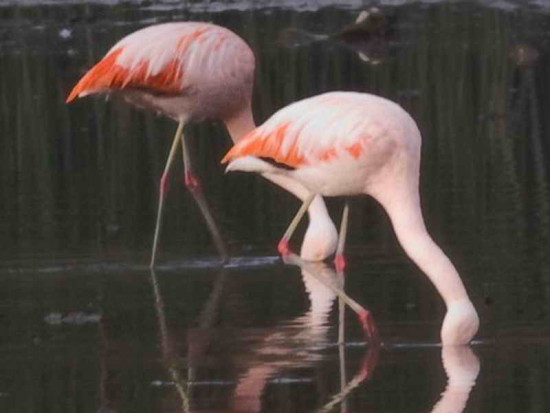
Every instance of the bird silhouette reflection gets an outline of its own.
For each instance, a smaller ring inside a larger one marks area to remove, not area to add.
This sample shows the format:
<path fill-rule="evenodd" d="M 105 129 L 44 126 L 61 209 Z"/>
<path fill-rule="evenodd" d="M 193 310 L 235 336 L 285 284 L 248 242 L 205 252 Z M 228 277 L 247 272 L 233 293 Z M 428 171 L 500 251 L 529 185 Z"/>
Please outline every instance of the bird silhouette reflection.
<path fill-rule="evenodd" d="M 257 333 L 252 340 L 232 351 L 231 357 L 238 368 L 238 377 L 235 383 L 230 383 L 233 387 L 231 395 L 227 401 L 226 411 L 256 412 L 262 410 L 262 397 L 268 384 L 273 382 L 291 380 L 283 377 L 288 370 L 314 366 L 325 358 L 320 352 L 331 347 L 328 336 L 330 330 L 327 321 L 337 295 L 319 279 L 323 276 L 329 283 L 339 283 L 338 274 L 324 264 L 316 263 L 307 269 L 318 272 L 314 278 L 306 270 L 302 270 L 302 279 L 309 298 L 309 308 L 301 315 L 279 323 L 274 327 Z M 184 412 L 202 408 L 199 401 L 194 400 L 193 396 L 197 373 L 202 363 L 209 358 L 209 349 L 215 336 L 208 333 L 214 326 L 222 299 L 226 277 L 226 270 L 222 270 L 217 277 L 208 300 L 198 319 L 198 327 L 189 333 L 188 355 L 177 354 L 177 346 L 168 329 L 164 312 L 164 303 L 155 272 L 151 270 L 151 280 L 155 301 L 163 363 L 175 388 L 175 393 L 180 401 L 179 409 Z M 358 365 L 356 374 L 349 381 L 345 380 L 346 369 L 345 362 L 346 346 L 342 343 L 339 347 L 340 372 L 342 376 L 340 391 L 334 395 L 326 398 L 326 404 L 318 408 L 319 411 L 328 411 L 338 404 L 344 405 L 346 397 L 361 383 L 371 376 L 377 364 L 379 351 L 379 345 L 368 346 Z M 188 365 L 181 362 L 187 356 Z M 186 374 L 181 373 L 183 369 L 187 369 Z M 340 312 L 345 308 L 340 305 Z"/>
<path fill-rule="evenodd" d="M 471 392 L 476 382 L 480 369 L 480 361 L 469 346 L 443 346 L 441 352 L 442 363 L 447 376 L 447 385 L 439 400 L 434 406 L 431 413 L 459 413 L 464 411 Z"/>
<path fill-rule="evenodd" d="M 388 55 L 389 43 L 392 37 L 392 30 L 393 22 L 379 7 L 370 7 L 360 13 L 354 22 L 344 26 L 339 30 L 333 33 L 325 34 L 311 32 L 297 28 L 291 27 L 283 29 L 279 34 L 278 42 L 280 46 L 289 48 L 304 47 L 316 42 L 324 41 L 336 43 L 356 53 L 361 60 L 366 63 L 372 65 L 380 64 Z"/>

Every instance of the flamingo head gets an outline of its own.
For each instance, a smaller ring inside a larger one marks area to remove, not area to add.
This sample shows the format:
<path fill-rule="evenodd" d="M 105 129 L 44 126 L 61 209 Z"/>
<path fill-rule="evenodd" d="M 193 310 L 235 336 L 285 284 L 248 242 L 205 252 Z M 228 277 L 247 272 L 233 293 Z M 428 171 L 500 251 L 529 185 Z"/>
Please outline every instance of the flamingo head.
<path fill-rule="evenodd" d="M 450 303 L 447 308 L 447 312 L 443 322 L 441 333 L 441 340 L 443 345 L 463 345 L 469 343 L 478 330 L 479 326 L 479 317 L 471 301 L 467 300 L 462 300 L 456 302 Z"/>

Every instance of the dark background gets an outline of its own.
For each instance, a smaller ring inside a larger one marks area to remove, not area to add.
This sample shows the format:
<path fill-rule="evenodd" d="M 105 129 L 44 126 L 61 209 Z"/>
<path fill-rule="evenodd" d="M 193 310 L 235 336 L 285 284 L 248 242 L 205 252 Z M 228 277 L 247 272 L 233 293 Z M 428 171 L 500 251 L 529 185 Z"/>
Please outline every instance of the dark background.
<path fill-rule="evenodd" d="M 153 385 L 173 377 L 163 366 L 155 301 L 146 267 L 152 238 L 158 183 L 176 125 L 172 121 L 94 96 L 65 106 L 64 100 L 74 83 L 121 37 L 144 26 L 172 20 L 210 21 L 232 29 L 249 43 L 258 58 L 253 108 L 258 123 L 289 102 L 330 90 L 353 90 L 379 94 L 400 103 L 418 123 L 423 136 L 421 194 L 428 228 L 456 265 L 480 313 L 482 325 L 474 350 L 481 360 L 481 372 L 467 411 L 546 411 L 548 400 L 550 289 L 549 237 L 550 65 L 550 11 L 532 3 L 498 2 L 433 2 L 380 7 L 387 16 L 388 32 L 375 46 L 381 63 L 373 65 L 360 60 L 356 50 L 370 50 L 369 45 L 323 39 L 288 48 L 278 42 L 281 31 L 290 26 L 315 34 L 333 34 L 354 21 L 361 10 L 372 3 L 328 5 L 311 2 L 175 2 L 153 1 L 78 3 L 58 2 L 0 2 L 0 329 L 0 405 L 11 411 L 94 411 L 107 406 L 122 412 L 179 411 L 174 385 Z M 268 362 L 253 355 L 267 335 L 292 325 L 310 307 L 297 269 L 277 264 L 275 245 L 298 206 L 297 200 L 260 178 L 242 174 L 225 175 L 219 161 L 231 143 L 221 123 L 208 121 L 188 126 L 197 173 L 203 179 L 206 195 L 234 256 L 240 257 L 225 275 L 225 289 L 212 330 L 217 350 L 193 367 L 204 382 L 225 379 L 230 385 L 204 385 L 193 397 L 194 408 L 227 411 L 235 381 L 251 368 Z M 352 201 L 347 290 L 373 311 L 385 343 L 375 375 L 349 395 L 351 411 L 428 411 L 446 385 L 438 347 L 416 345 L 436 343 L 444 308 L 432 286 L 401 252 L 384 211 L 366 196 Z M 166 315 L 178 356 L 177 370 L 186 377 L 191 365 L 188 344 L 219 277 L 215 250 L 198 211 L 182 184 L 182 172 L 176 168 L 170 187 L 160 249 L 158 280 L 164 295 Z M 264 411 L 309 411 L 326 403 L 338 389 L 338 350 L 331 346 L 306 361 L 281 352 L 269 377 L 299 376 L 308 378 L 263 388 Z M 334 343 L 336 317 L 329 314 L 321 342 Z M 350 349 L 348 378 L 353 376 L 363 351 Z M 338 223 L 342 199 L 330 199 L 327 204 Z M 347 329 L 352 339 L 361 340 L 352 317 Z M 291 343 L 292 354 L 304 344 Z"/>

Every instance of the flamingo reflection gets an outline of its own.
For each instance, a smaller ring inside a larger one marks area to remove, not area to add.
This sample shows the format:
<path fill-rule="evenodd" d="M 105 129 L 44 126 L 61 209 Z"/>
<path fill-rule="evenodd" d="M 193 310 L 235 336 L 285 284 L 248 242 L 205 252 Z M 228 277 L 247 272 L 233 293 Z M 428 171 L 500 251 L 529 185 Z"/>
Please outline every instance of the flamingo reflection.
<path fill-rule="evenodd" d="M 228 411 L 254 412 L 262 410 L 262 396 L 267 383 L 288 379 L 275 377 L 286 370 L 313 366 L 324 359 L 319 350 L 326 350 L 330 345 L 327 336 L 330 330 L 327 323 L 336 295 L 324 283 L 338 283 L 340 276 L 323 263 L 316 263 L 307 269 L 316 271 L 316 275 L 312 277 L 306 270 L 302 270 L 302 278 L 310 303 L 308 310 L 302 315 L 280 323 L 275 327 L 256 336 L 251 344 L 230 356 L 241 371 L 229 402 Z M 164 362 L 179 398 L 181 411 L 186 412 L 199 407 L 193 405 L 193 387 L 196 367 L 188 367 L 188 374 L 186 379 L 182 377 L 181 371 L 182 365 L 178 366 L 174 340 L 170 336 L 165 319 L 163 298 L 158 284 L 155 272 L 151 270 L 151 278 L 159 327 L 159 335 Z M 199 329 L 190 332 L 190 344 L 188 358 L 192 364 L 198 365 L 209 347 L 209 334 L 201 334 L 212 329 L 223 293 L 225 274 L 223 269 L 215 283 L 211 294 L 199 318 Z M 368 347 L 359 365 L 358 371 L 349 382 L 342 380 L 340 391 L 328 399 L 327 405 L 321 407 L 318 411 L 329 411 L 339 404 L 344 406 L 345 400 L 352 390 L 369 377 L 374 370 L 378 359 L 378 345 Z M 340 345 L 340 370 L 345 375 L 345 346 Z M 199 336 L 192 336 L 196 331 Z M 322 276 L 325 282 L 319 281 Z M 345 308 L 341 305 L 340 312 Z"/>
<path fill-rule="evenodd" d="M 441 353 L 442 362 L 447 376 L 447 386 L 440 399 L 433 408 L 432 413 L 459 413 L 464 411 L 471 392 L 474 386 L 480 370 L 480 364 L 478 359 L 469 346 L 443 346 Z"/>
<path fill-rule="evenodd" d="M 342 283 L 343 278 L 342 274 L 338 274 L 324 263 L 315 262 L 302 269 L 302 279 L 310 300 L 310 308 L 305 314 L 289 321 L 286 327 L 278 328 L 266 335 L 253 351 L 255 365 L 251 366 L 241 377 L 236 387 L 232 406 L 233 411 L 256 412 L 261 410 L 261 398 L 263 390 L 269 379 L 282 369 L 299 366 L 306 366 L 318 361 L 320 357 L 315 355 L 310 346 L 318 346 L 327 340 L 326 336 L 328 332 L 327 320 L 337 294 L 334 289 L 328 286 Z M 362 382 L 372 375 L 378 361 L 379 347 L 377 342 L 369 346 L 359 365 L 358 371 L 350 381 L 346 383 L 345 354 L 345 346 L 342 327 L 339 331 L 339 353 L 341 388 L 339 392 L 330 398 L 329 402 L 318 410 L 324 412 L 332 410 L 336 405 L 341 404 L 344 409 L 346 397 Z M 343 312 L 345 308 L 343 302 L 339 307 L 339 321 L 343 322 Z M 257 359 L 267 358 L 265 362 L 257 364 Z M 268 361 L 274 354 L 278 355 L 276 360 Z M 290 324 L 294 328 L 287 328 Z"/>
<path fill-rule="evenodd" d="M 167 325 L 164 310 L 164 303 L 162 295 L 159 288 L 158 281 L 155 271 L 151 268 L 150 273 L 150 279 L 154 296 L 155 308 L 159 330 L 159 338 L 163 361 L 175 387 L 181 403 L 181 411 L 186 413 L 190 411 L 190 398 L 188 394 L 188 383 L 181 375 L 177 365 L 177 352 L 175 349 L 175 343 L 170 334 Z"/>

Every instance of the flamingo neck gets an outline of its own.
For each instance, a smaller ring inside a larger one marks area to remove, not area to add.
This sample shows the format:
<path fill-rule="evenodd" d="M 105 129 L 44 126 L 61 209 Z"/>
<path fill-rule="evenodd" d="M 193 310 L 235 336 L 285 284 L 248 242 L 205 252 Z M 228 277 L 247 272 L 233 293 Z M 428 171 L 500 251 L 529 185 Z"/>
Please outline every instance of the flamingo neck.
<path fill-rule="evenodd" d="M 331 219 L 325 204 L 321 196 L 316 196 L 308 208 L 308 213 L 309 223 L 304 236 L 300 252 L 300 256 L 304 259 L 310 261 L 319 261 L 323 260 L 335 252 L 338 239 L 337 229 Z M 276 172 L 261 173 L 264 177 L 299 198 L 303 203 L 311 193 L 303 185 L 291 177 L 291 173 L 283 169 L 276 168 Z"/>
<path fill-rule="evenodd" d="M 442 361 L 447 377 L 447 386 L 440 399 L 433 408 L 432 413 L 462 412 L 466 406 L 472 389 L 475 385 L 480 369 L 480 365 L 478 359 L 469 346 L 442 346 Z"/>
<path fill-rule="evenodd" d="M 323 199 L 318 195 L 311 204 L 308 210 L 309 224 L 305 234 L 301 250 L 301 257 L 307 260 L 318 261 L 325 259 L 335 251 L 337 242 L 337 231 L 329 215 Z M 303 202 L 309 196 L 310 191 L 292 177 L 289 171 L 280 168 L 276 168 L 267 163 L 254 158 L 247 160 L 241 160 L 242 167 L 228 168 L 228 170 L 243 170 L 260 173 L 267 179 L 291 193 Z M 224 121 L 234 144 L 255 128 L 252 112 L 250 104 L 233 116 L 225 119 Z"/>
<path fill-rule="evenodd" d="M 312 329 L 324 327 L 330 314 L 336 295 L 335 293 L 316 278 L 308 273 L 305 269 L 302 269 L 302 280 L 310 301 L 310 309 L 307 315 L 308 318 L 307 323 Z M 337 282 L 335 274 L 323 263 L 321 264 L 313 264 L 312 267 L 317 271 L 320 276 L 325 278 L 330 282 Z"/>
<path fill-rule="evenodd" d="M 441 337 L 443 344 L 464 344 L 469 342 L 478 329 L 479 319 L 462 281 L 457 271 L 450 260 L 433 240 L 427 232 L 421 211 L 418 189 L 414 185 L 407 190 L 396 192 L 390 196 L 375 196 L 385 208 L 389 215 L 399 242 L 407 254 L 427 276 L 436 288 L 446 304 L 447 312 L 441 331 Z"/>
<path fill-rule="evenodd" d="M 428 277 L 441 295 L 447 306 L 459 301 L 468 300 L 468 295 L 457 271 L 449 259 L 428 234 L 421 212 L 418 197 L 413 195 L 414 199 L 410 199 L 406 202 L 401 202 L 392 206 L 388 211 L 398 239 L 404 250 L 409 256 Z"/>
<path fill-rule="evenodd" d="M 268 364 L 264 365 L 254 366 L 248 369 L 239 380 L 234 392 L 232 406 L 234 411 L 245 411 L 256 412 L 261 410 L 262 403 L 261 400 L 262 392 L 271 374 L 273 374 L 276 369 L 272 366 Z"/>
<path fill-rule="evenodd" d="M 224 122 L 232 139 L 233 143 L 237 142 L 256 127 L 254 121 L 250 102 L 249 104 L 248 102 L 243 109 L 239 111 L 235 114 L 225 119 Z"/>
<path fill-rule="evenodd" d="M 303 259 L 310 261 L 320 261 L 325 259 L 335 251 L 338 240 L 338 234 L 321 196 L 316 196 L 308 209 L 309 224 L 305 233 L 300 254 Z M 311 193 L 305 186 L 293 178 L 293 172 L 288 170 L 276 167 L 260 159 L 250 156 L 246 156 L 232 160 L 227 167 L 226 172 L 233 171 L 255 172 L 294 195 L 303 202 L 308 198 Z"/>

